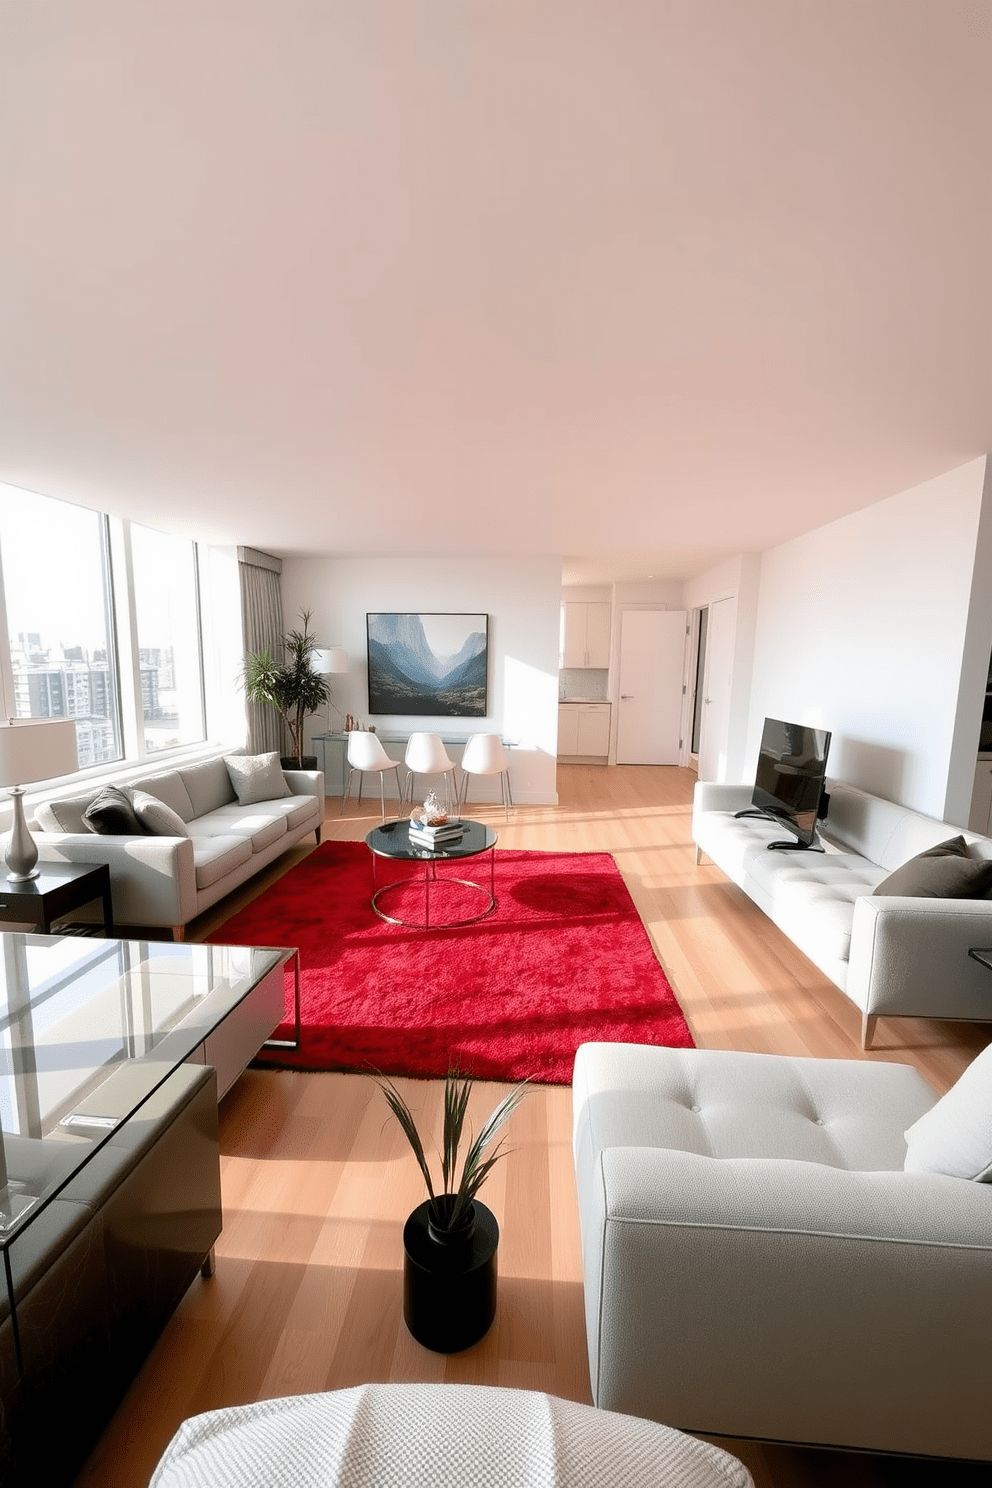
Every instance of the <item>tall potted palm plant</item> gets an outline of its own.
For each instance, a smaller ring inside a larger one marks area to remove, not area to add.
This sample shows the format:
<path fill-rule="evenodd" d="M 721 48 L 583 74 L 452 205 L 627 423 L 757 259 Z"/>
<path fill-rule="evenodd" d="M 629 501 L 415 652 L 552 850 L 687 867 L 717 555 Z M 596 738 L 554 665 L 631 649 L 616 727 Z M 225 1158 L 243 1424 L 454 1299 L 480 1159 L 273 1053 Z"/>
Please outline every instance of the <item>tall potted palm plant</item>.
<path fill-rule="evenodd" d="M 290 753 L 281 760 L 284 768 L 316 768 L 316 757 L 303 756 L 305 722 L 307 718 L 327 703 L 329 696 L 328 683 L 312 668 L 311 659 L 317 648 L 317 638 L 308 630 L 312 611 L 304 610 L 300 612 L 304 628 L 291 630 L 283 639 L 284 661 L 277 663 L 266 649 L 247 653 L 243 661 L 242 680 L 247 700 L 252 703 L 271 705 L 281 714 L 289 737 Z"/>

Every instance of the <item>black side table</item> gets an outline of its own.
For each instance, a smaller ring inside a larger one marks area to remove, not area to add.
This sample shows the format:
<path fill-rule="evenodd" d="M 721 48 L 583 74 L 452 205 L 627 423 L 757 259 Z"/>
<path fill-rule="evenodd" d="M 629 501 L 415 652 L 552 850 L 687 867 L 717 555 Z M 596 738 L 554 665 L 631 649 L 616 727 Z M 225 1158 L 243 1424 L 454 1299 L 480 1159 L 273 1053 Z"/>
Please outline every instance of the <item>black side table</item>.
<path fill-rule="evenodd" d="M 41 933 L 50 934 L 52 921 L 98 898 L 102 900 L 104 934 L 111 938 L 114 933 L 109 865 L 105 864 L 81 865 L 44 863 L 39 866 L 38 876 L 28 881 L 11 882 L 0 873 L 0 921 L 34 924 Z"/>

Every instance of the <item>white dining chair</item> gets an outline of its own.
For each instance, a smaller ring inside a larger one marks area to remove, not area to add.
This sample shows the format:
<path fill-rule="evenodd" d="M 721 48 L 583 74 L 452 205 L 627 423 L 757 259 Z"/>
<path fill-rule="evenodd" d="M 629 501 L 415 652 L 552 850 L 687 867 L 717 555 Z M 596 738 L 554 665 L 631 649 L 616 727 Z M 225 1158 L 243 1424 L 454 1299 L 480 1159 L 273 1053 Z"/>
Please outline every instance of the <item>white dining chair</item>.
<path fill-rule="evenodd" d="M 400 812 L 402 796 L 398 761 L 391 758 L 375 733 L 355 730 L 348 734 L 347 759 L 350 769 L 342 800 L 342 815 L 345 809 L 356 773 L 359 777 L 359 802 L 361 799 L 364 773 L 375 773 L 379 774 L 382 820 L 386 818 L 385 807 L 384 782 L 385 774 L 392 770 L 396 770 L 397 814 Z"/>
<path fill-rule="evenodd" d="M 404 762 L 409 772 L 404 787 L 412 806 L 416 777 L 442 775 L 444 783 L 445 803 L 450 815 L 456 810 L 458 795 L 455 772 L 455 764 L 446 751 L 443 740 L 437 735 L 429 732 L 415 732 L 410 737 L 405 750 Z"/>
<path fill-rule="evenodd" d="M 466 802 L 470 776 L 499 776 L 502 802 L 506 819 L 513 804 L 509 773 L 509 755 L 496 734 L 477 733 L 471 735 L 464 748 L 461 763 L 462 775 L 459 802 L 462 810 Z"/>

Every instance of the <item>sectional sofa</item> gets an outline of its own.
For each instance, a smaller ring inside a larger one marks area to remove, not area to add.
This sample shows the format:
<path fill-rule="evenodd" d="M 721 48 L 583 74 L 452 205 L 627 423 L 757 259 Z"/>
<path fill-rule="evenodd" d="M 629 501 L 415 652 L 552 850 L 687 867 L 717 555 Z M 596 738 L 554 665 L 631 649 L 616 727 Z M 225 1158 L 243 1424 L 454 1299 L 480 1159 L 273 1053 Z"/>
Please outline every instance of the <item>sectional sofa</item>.
<path fill-rule="evenodd" d="M 959 865 L 979 873 L 971 892 L 984 894 L 992 877 L 992 840 L 911 810 L 838 781 L 828 780 L 829 810 L 820 835 L 825 852 L 768 851 L 768 843 L 788 834 L 768 819 L 735 816 L 751 806 L 752 786 L 701 782 L 695 787 L 692 820 L 697 862 L 704 853 L 862 1010 L 862 1047 L 869 1048 L 878 1016 L 909 1016 L 976 1021 L 992 1021 L 992 972 L 969 955 L 969 950 L 992 947 L 992 897 L 937 897 L 935 890 L 914 894 L 889 882 L 895 872 L 950 839 L 963 836 L 968 856 Z"/>
<path fill-rule="evenodd" d="M 323 774 L 318 771 L 280 770 L 274 758 L 232 755 L 129 781 L 130 786 L 161 803 L 167 810 L 145 815 L 152 828 L 142 825 L 135 832 L 106 834 L 90 829 L 85 816 L 104 786 L 39 805 L 34 814 L 39 831 L 34 833 L 41 861 L 109 864 L 115 927 L 169 928 L 174 939 L 183 939 L 185 925 L 313 831 L 319 844 L 324 814 Z M 254 771 L 228 767 L 227 759 L 249 764 L 255 758 L 267 760 L 266 768 Z"/>

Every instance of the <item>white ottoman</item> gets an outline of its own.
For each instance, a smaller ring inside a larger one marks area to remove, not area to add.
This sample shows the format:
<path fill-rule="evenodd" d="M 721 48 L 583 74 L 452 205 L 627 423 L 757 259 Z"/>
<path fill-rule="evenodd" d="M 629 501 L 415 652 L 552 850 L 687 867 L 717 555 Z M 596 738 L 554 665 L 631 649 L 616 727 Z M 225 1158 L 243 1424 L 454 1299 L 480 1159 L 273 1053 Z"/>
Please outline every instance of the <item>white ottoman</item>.
<path fill-rule="evenodd" d="M 656 1423 L 603 1411 L 535 1391 L 454 1384 L 374 1384 L 332 1392 L 276 1399 L 206 1413 L 186 1420 L 168 1446 L 151 1480 L 150 1488 L 262 1488 L 276 1484 L 302 1488 L 502 1488 L 753 1488 L 751 1477 L 740 1462 L 718 1448 Z"/>

